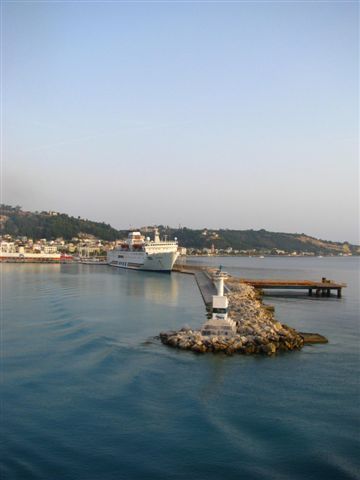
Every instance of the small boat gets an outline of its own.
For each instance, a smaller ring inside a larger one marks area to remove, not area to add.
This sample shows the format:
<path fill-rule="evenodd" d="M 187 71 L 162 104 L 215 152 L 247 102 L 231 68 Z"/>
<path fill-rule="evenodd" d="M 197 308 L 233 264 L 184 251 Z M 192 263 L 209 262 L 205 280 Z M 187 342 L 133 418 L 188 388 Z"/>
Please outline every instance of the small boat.
<path fill-rule="evenodd" d="M 82 257 L 80 260 L 81 265 L 82 264 L 95 265 L 107 265 L 107 261 L 105 258 L 91 257 Z"/>

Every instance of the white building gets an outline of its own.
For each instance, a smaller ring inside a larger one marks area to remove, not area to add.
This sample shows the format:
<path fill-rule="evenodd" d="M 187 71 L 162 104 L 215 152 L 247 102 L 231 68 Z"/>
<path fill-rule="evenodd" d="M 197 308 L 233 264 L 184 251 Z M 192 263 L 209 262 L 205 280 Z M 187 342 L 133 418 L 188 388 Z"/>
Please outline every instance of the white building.
<path fill-rule="evenodd" d="M 1 241 L 0 245 L 0 249 L 2 253 L 16 253 L 16 249 L 15 244 L 16 243 L 12 242 Z"/>
<path fill-rule="evenodd" d="M 57 253 L 58 251 L 57 246 L 55 245 L 45 245 L 43 248 L 43 252 L 46 254 L 50 254 Z"/>

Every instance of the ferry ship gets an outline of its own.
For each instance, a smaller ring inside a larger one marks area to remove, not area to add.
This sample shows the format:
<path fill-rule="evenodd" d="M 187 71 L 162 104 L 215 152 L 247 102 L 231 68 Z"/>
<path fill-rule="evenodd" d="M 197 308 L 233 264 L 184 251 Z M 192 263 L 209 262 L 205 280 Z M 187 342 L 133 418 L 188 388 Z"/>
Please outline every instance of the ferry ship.
<path fill-rule="evenodd" d="M 170 272 L 178 256 L 178 245 L 176 237 L 174 241 L 160 240 L 158 229 L 154 229 L 154 240 L 150 240 L 149 236 L 146 238 L 138 231 L 129 232 L 128 239 L 117 248 L 107 253 L 107 261 L 108 265 L 116 267 L 138 270 L 159 271 L 164 272 Z"/>

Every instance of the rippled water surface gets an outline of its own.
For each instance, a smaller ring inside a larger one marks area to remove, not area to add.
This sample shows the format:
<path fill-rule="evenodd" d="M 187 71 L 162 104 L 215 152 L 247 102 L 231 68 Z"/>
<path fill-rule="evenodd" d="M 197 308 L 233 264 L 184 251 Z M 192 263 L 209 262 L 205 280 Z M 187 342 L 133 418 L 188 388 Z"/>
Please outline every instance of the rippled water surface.
<path fill-rule="evenodd" d="M 302 293 L 272 294 L 265 301 L 276 306 L 277 319 L 301 330 L 321 333 L 329 338 L 330 344 L 305 347 L 302 351 L 282 354 L 272 358 L 194 354 L 170 349 L 152 338 L 162 330 L 173 329 L 186 325 L 199 326 L 205 318 L 205 310 L 192 276 L 177 274 L 167 275 L 119 270 L 104 266 L 78 265 L 2 265 L 2 305 L 0 479 L 88 480 L 135 479 L 359 479 L 359 264 L 356 258 L 226 258 L 188 259 L 195 263 L 223 264 L 228 272 L 242 277 L 319 279 L 323 276 L 348 283 L 342 299 L 307 297 Z"/>

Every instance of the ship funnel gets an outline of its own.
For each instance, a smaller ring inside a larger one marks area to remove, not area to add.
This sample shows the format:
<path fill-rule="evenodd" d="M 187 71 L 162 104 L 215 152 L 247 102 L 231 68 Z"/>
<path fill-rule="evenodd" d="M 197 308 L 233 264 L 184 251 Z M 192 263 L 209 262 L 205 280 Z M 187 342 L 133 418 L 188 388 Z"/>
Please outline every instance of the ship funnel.
<path fill-rule="evenodd" d="M 160 242 L 159 231 L 157 227 L 155 227 L 154 230 L 154 242 Z"/>

